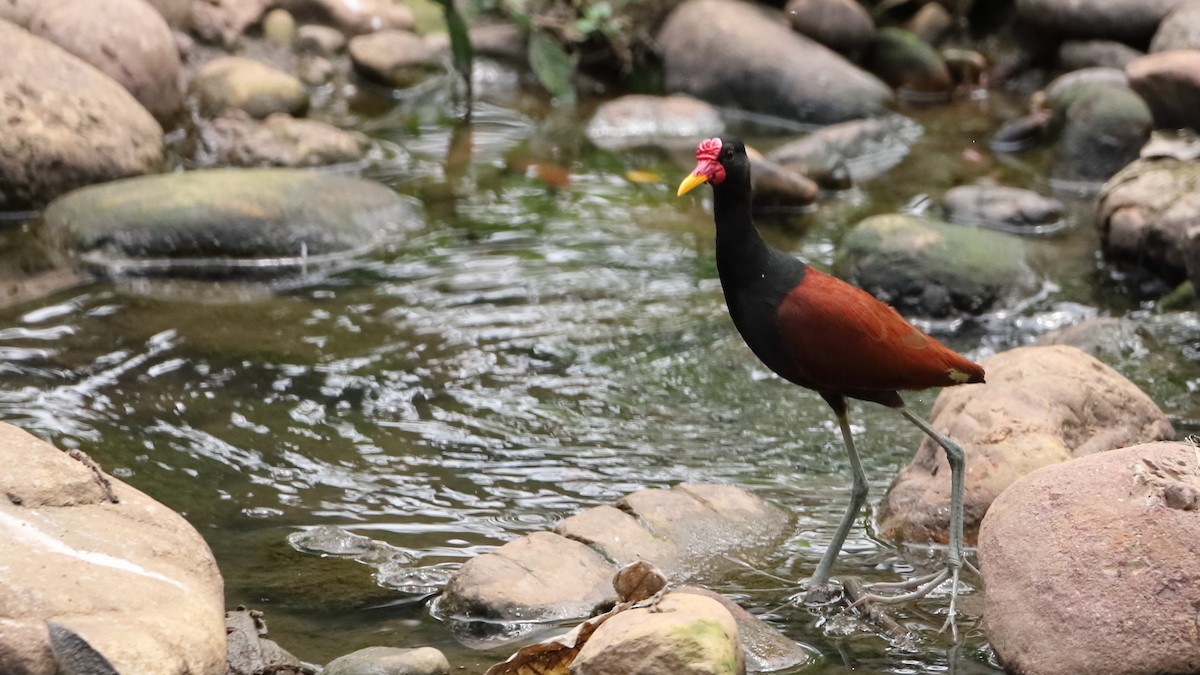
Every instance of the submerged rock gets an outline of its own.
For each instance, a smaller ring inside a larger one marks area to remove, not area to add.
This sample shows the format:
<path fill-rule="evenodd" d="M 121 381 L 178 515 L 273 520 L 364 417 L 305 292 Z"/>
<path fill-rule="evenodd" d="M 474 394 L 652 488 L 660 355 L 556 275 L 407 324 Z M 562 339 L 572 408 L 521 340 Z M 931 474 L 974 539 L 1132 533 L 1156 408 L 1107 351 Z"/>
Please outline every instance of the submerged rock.
<path fill-rule="evenodd" d="M 826 177 L 843 176 L 854 182 L 863 182 L 878 177 L 897 165 L 907 156 L 913 143 L 924 134 L 921 125 L 910 118 L 899 115 L 889 115 L 865 120 L 856 120 L 828 126 L 776 148 L 767 154 L 766 158 L 786 168 L 804 173 L 826 187 L 845 187 L 845 185 L 831 185 Z"/>
<path fill-rule="evenodd" d="M 933 317 L 944 317 L 959 313 L 981 313 L 1033 288 L 1036 278 L 1028 265 L 1022 242 L 1015 237 L 991 231 L 954 225 L 923 217 L 892 214 L 871 217 L 855 225 L 843 238 L 834 264 L 838 274 L 899 309 Z"/>
<path fill-rule="evenodd" d="M 1200 220 L 1200 162 L 1165 158 L 1137 161 L 1116 175 L 1104 186 L 1099 199 L 1097 223 L 1100 230 L 1102 250 L 1111 259 L 1135 262 L 1156 275 L 1174 283 L 1180 283 L 1188 273 L 1188 258 L 1195 255 L 1197 224 Z"/>
<path fill-rule="evenodd" d="M 285 675 L 298 675 L 311 672 L 311 669 L 305 668 L 299 659 L 273 641 L 264 637 L 268 633 L 267 628 L 260 611 L 240 607 L 234 611 L 227 612 L 225 622 L 227 637 L 227 654 L 225 675 L 258 675 L 266 673 Z"/>
<path fill-rule="evenodd" d="M 327 123 L 305 119 L 298 119 L 282 113 L 275 113 L 260 122 L 241 110 L 229 109 L 210 122 L 201 121 L 197 126 L 200 146 L 195 164 L 200 167 L 217 166 L 252 167 L 311 167 L 352 162 L 363 159 L 369 146 L 369 139 L 361 133 L 345 131 Z"/>
<path fill-rule="evenodd" d="M 364 648 L 337 658 L 327 664 L 320 675 L 449 675 L 451 668 L 445 656 L 437 649 L 430 647 L 424 647 L 409 649 L 377 646 Z"/>
<path fill-rule="evenodd" d="M 47 621 L 75 634 L 119 673 L 224 673 L 225 641 L 223 584 L 215 562 L 204 540 L 182 517 L 138 491 L 105 474 L 81 453 L 79 461 L 14 426 L 0 424 L 0 460 L 6 468 L 0 479 L 0 557 L 4 562 L 4 583 L 0 585 L 0 673 L 55 673 L 56 668 Z M 61 656 L 84 653 L 59 636 L 56 641 Z"/>
<path fill-rule="evenodd" d="M 1200 558 L 1200 462 L 1194 445 L 1179 443 L 1149 443 L 1089 456 L 1043 468 L 1024 477 L 999 496 L 982 523 L 978 551 L 986 589 L 985 628 L 996 657 L 1009 671 L 1037 675 L 1192 673 L 1200 666 L 1200 634 L 1196 629 L 1196 609 L 1200 604 L 1197 562 Z"/>
<path fill-rule="evenodd" d="M 966 453 L 965 528 L 967 540 L 972 540 L 992 502 L 1016 480 L 1040 467 L 1137 443 L 1174 438 L 1174 432 L 1166 416 L 1144 392 L 1113 369 L 1071 346 L 1020 347 L 983 360 L 987 383 L 946 389 L 938 395 L 930 420 L 933 426 L 961 443 Z M 878 525 L 884 537 L 908 541 L 946 541 L 951 471 L 942 448 L 926 437 L 910 463 L 896 476 L 881 505 Z"/>
<path fill-rule="evenodd" d="M 1065 207 L 1058 199 L 1043 196 L 1031 190 L 1001 186 L 965 185 L 949 189 L 941 199 L 948 220 L 961 224 L 976 225 L 1016 234 L 1040 234 L 1055 231 L 1063 227 Z"/>
<path fill-rule="evenodd" d="M 180 59 L 171 30 L 164 18 L 144 0 L 61 0 L 45 4 L 34 16 L 30 26 L 31 32 L 56 44 L 97 68 L 119 83 L 153 114 L 160 119 L 171 116 L 180 109 L 183 99 L 180 83 Z"/>
<path fill-rule="evenodd" d="M 625 496 L 615 507 L 600 506 L 565 519 L 553 533 L 537 532 L 517 539 L 495 550 L 467 561 L 448 583 L 438 609 L 453 619 L 466 622 L 481 619 L 512 623 L 552 621 L 587 616 L 618 601 L 611 580 L 619 567 L 641 559 L 657 565 L 673 582 L 720 575 L 737 568 L 722 556 L 735 552 L 741 559 L 751 558 L 772 549 L 790 533 L 791 515 L 731 485 L 683 484 L 668 490 L 645 490 Z"/>
<path fill-rule="evenodd" d="M 589 122 L 586 131 L 587 138 L 600 148 L 614 150 L 647 145 L 670 147 L 692 147 L 699 139 L 720 135 L 725 129 L 718 110 L 704 101 L 686 95 L 658 96 L 631 94 L 601 104 Z"/>
<path fill-rule="evenodd" d="M 744 675 L 746 668 L 744 654 L 740 644 L 738 626 L 730 612 L 718 601 L 697 594 L 676 592 L 667 595 L 659 603 L 656 611 L 649 608 L 631 609 L 617 614 L 598 626 L 571 664 L 570 671 L 575 675 L 623 675 L 637 673 L 670 673 L 674 675 Z"/>
<path fill-rule="evenodd" d="M 667 91 L 691 94 L 712 103 L 801 122 L 825 124 L 880 114 L 891 97 L 889 88 L 830 49 L 792 31 L 748 4 L 723 0 L 688 0 L 673 11 L 658 35 L 665 65 Z"/>
<path fill-rule="evenodd" d="M 260 169 L 195 171 L 120 181 L 76 191 L 56 200 L 43 214 L 40 232 L 53 249 L 80 255 L 84 262 L 112 274 L 147 273 L 187 276 L 206 276 L 290 271 L 302 266 L 356 253 L 423 225 L 413 202 L 380 184 L 354 177 L 298 170 Z"/>
<path fill-rule="evenodd" d="M 0 61 L 0 119 L 4 120 L 4 131 L 0 135 L 0 208 L 39 206 L 67 191 L 84 185 L 156 171 L 162 163 L 162 129 L 150 114 L 119 84 L 64 50 L 9 23 L 0 20 L 0 44 L 4 45 L 4 54 Z"/>

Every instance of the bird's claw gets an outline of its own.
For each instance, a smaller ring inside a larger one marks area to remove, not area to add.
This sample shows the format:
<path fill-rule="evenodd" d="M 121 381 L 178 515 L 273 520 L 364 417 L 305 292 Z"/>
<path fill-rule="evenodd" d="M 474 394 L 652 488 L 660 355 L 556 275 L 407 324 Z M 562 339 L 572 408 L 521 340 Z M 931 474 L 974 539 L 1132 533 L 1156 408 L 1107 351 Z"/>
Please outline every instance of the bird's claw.
<path fill-rule="evenodd" d="M 832 604 L 837 601 L 841 594 L 834 586 L 828 583 L 822 583 L 810 587 L 803 595 L 802 600 L 802 604 L 806 606 L 824 606 Z"/>

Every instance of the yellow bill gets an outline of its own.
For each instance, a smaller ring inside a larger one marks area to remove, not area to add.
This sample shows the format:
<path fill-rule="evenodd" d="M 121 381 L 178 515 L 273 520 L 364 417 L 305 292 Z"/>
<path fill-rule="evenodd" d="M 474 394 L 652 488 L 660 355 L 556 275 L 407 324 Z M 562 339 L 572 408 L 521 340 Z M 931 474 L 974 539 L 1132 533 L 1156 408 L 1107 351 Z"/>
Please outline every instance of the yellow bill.
<path fill-rule="evenodd" d="M 677 191 L 677 196 L 682 196 L 702 184 L 708 181 L 708 177 L 702 174 L 693 172 L 682 181 Z"/>

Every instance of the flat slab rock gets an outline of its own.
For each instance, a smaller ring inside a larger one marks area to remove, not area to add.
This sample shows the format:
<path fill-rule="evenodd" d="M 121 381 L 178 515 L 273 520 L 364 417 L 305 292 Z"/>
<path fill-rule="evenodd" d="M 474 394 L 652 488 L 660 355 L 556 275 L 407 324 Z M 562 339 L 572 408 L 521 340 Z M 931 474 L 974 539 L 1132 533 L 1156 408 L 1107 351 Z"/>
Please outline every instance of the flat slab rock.
<path fill-rule="evenodd" d="M 659 566 L 672 581 L 712 579 L 733 567 L 722 555 L 733 554 L 744 560 L 772 550 L 793 532 L 792 515 L 736 487 L 710 484 L 682 484 L 668 490 L 645 490 L 626 496 L 615 506 L 599 506 L 566 519 L 552 532 L 535 532 L 466 562 L 448 583 L 440 602 L 440 611 L 455 620 L 482 619 L 505 622 L 542 622 L 585 617 L 618 601 L 611 582 L 618 567 L 642 559 Z"/>
<path fill-rule="evenodd" d="M 232 274 L 231 270 L 263 270 L 269 268 L 288 268 L 363 251 L 390 238 L 424 226 L 416 200 L 399 195 L 382 184 L 356 177 L 292 169 L 223 169 L 159 175 L 113 182 L 78 190 L 55 200 L 42 215 L 41 233 L 53 249 L 80 256 L 85 263 L 111 273 L 153 273 L 180 276 Z"/>
<path fill-rule="evenodd" d="M 49 622 L 62 628 L 55 643 L 61 658 L 78 657 L 80 649 L 97 652 L 120 673 L 148 675 L 225 673 L 226 644 L 223 585 L 215 560 L 201 536 L 178 514 L 116 479 L 99 475 L 86 465 L 14 426 L 0 425 L 0 528 L 0 673 L 51 675 L 57 672 L 94 672 L 70 669 L 52 654 Z M 103 482 L 110 484 L 113 502 Z"/>
<path fill-rule="evenodd" d="M 985 625 L 989 642 L 1008 671 L 1034 675 L 1200 673 L 1200 634 L 1196 626 L 1200 595 L 1200 453 L 1193 444 L 1162 442 L 1144 444 L 1084 457 L 1040 469 L 1017 481 L 996 500 L 981 527 L 978 551 L 986 589 Z"/>

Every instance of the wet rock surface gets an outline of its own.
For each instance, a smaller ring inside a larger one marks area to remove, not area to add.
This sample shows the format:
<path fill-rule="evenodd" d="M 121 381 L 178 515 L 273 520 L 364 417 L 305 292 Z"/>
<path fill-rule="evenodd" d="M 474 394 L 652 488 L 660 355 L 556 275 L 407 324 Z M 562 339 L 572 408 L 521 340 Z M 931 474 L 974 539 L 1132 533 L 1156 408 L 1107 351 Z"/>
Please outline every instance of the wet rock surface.
<path fill-rule="evenodd" d="M 282 113 L 275 113 L 260 121 L 254 119 L 242 110 L 229 109 L 210 122 L 201 122 L 198 126 L 199 145 L 197 166 L 205 168 L 213 166 L 226 167 L 313 167 L 358 161 L 366 155 L 370 142 L 364 134 L 345 131 L 327 123 L 311 120 L 295 118 Z"/>
<path fill-rule="evenodd" d="M 326 665 L 320 675 L 449 675 L 451 667 L 445 656 L 439 650 L 429 647 L 409 649 L 390 647 L 368 647 L 337 658 Z"/>
<path fill-rule="evenodd" d="M 930 418 L 931 425 L 960 442 L 966 452 L 965 528 L 968 541 L 974 538 L 980 522 L 996 498 L 1021 477 L 1041 467 L 1134 444 L 1174 438 L 1174 430 L 1164 413 L 1146 394 L 1119 373 L 1076 348 L 1064 346 L 1039 346 L 1014 349 L 983 360 L 987 383 L 946 389 L 939 394 Z M 902 470 L 890 486 L 879 511 L 879 527 L 884 537 L 909 541 L 946 541 L 950 483 L 949 465 L 941 448 L 929 439 L 924 439 L 911 463 Z"/>
<path fill-rule="evenodd" d="M 1011 671 L 1034 674 L 1194 672 L 1200 664 L 1200 639 L 1194 627 L 1200 598 L 1200 457 L 1194 445 L 1182 443 L 1150 443 L 1084 457 L 1038 470 L 1017 481 L 997 499 L 982 524 L 978 550 L 986 588 L 986 632 L 998 659 Z"/>
<path fill-rule="evenodd" d="M 901 162 L 910 151 L 913 143 L 923 135 L 923 128 L 910 118 L 898 115 L 886 115 L 878 118 L 850 121 L 826 126 L 798 139 L 786 143 L 767 153 L 766 158 L 782 166 L 808 175 L 826 187 L 846 187 L 846 185 L 829 184 L 828 180 L 839 175 L 850 182 L 864 182 L 880 176 Z"/>
<path fill-rule="evenodd" d="M 308 675 L 314 671 L 304 666 L 299 659 L 272 640 L 264 637 L 269 633 L 261 611 L 240 608 L 226 613 L 225 621 L 227 650 L 225 675 Z"/>
<path fill-rule="evenodd" d="M 423 226 L 412 199 L 399 196 L 380 184 L 353 177 L 283 169 L 197 171 L 141 178 L 82 189 L 53 202 L 44 213 L 40 232 L 55 250 L 70 252 L 109 273 L 137 272 L 188 275 L 228 275 L 272 268 L 283 270 L 321 261 L 319 256 L 353 253 Z M 292 259 L 292 265 L 277 265 Z"/>
<path fill-rule="evenodd" d="M 1039 234 L 1062 229 L 1065 207 L 1061 201 L 1052 197 L 1046 197 L 1030 190 L 1000 186 L 977 185 L 955 187 L 945 193 L 941 200 L 948 220 L 958 223 L 981 226 L 1017 234 Z"/>
<path fill-rule="evenodd" d="M 1059 65 L 1068 71 L 1094 67 L 1122 69 L 1130 62 L 1144 55 L 1144 53 L 1120 42 L 1107 40 L 1068 40 L 1061 44 L 1058 54 Z"/>
<path fill-rule="evenodd" d="M 791 31 L 750 6 L 725 0 L 688 0 L 672 13 L 658 35 L 665 63 L 667 91 L 690 94 L 719 106 L 727 106 L 803 122 L 830 123 L 879 114 L 892 96 L 887 86 L 828 48 Z M 718 52 L 723 56 L 717 61 L 710 57 Z"/>
<path fill-rule="evenodd" d="M 0 203 L 9 208 L 44 204 L 56 196 L 83 185 L 156 171 L 162 162 L 162 129 L 150 114 L 123 87 L 66 51 L 9 23 L 0 21 L 0 44 L 5 45 L 4 59 L 0 59 L 0 119 L 5 119 L 5 131 L 0 136 Z"/>
<path fill-rule="evenodd" d="M 649 608 L 627 610 L 609 619 L 598 627 L 571 664 L 571 672 L 580 675 L 621 675 L 639 673 L 677 673 L 681 675 L 743 675 L 746 671 L 745 657 L 740 645 L 738 626 L 732 615 L 720 602 L 701 595 L 676 592 L 663 597 L 656 611 Z"/>
<path fill-rule="evenodd" d="M 1184 49 L 1200 49 L 1200 7 L 1193 3 L 1181 3 L 1169 12 L 1158 27 L 1150 44 L 1150 52 L 1161 52 Z"/>
<path fill-rule="evenodd" d="M 731 485 L 683 484 L 668 490 L 647 490 L 629 494 L 614 507 L 599 506 L 562 521 L 555 533 L 537 532 L 467 561 L 450 581 L 440 601 L 440 611 L 457 619 L 484 618 L 509 622 L 540 621 L 583 617 L 618 601 L 611 581 L 618 567 L 642 558 L 656 564 L 673 581 L 718 577 L 734 567 L 721 556 L 735 552 L 739 558 L 752 558 L 771 549 L 790 533 L 791 515 Z"/>
<path fill-rule="evenodd" d="M 1035 281 L 1020 240 L 1010 235 L 945 223 L 929 218 L 894 214 L 871 217 L 857 224 L 845 235 L 835 261 L 837 273 L 899 309 L 933 317 L 944 317 L 962 313 L 981 313 L 1032 290 Z"/>
<path fill-rule="evenodd" d="M 689 148 L 694 146 L 697 138 L 706 138 L 720 135 L 726 128 L 717 109 L 704 101 L 686 95 L 675 95 L 665 97 L 631 94 L 604 103 L 598 108 L 588 124 L 586 131 L 587 137 L 599 147 L 612 150 L 648 145 Z"/>
<path fill-rule="evenodd" d="M 897 28 L 884 28 L 877 32 L 867 47 L 862 61 L 868 69 L 903 95 L 947 93 L 953 84 L 949 70 L 937 51 L 912 32 Z"/>
<path fill-rule="evenodd" d="M 0 591 L 0 672 L 49 674 L 57 671 L 47 621 L 61 626 L 77 636 L 121 673 L 221 673 L 225 657 L 222 579 L 205 541 L 182 517 L 129 486 L 100 472 L 88 459 L 77 460 L 20 429 L 0 424 L 0 457 L 7 468 L 0 481 L 0 558 L 4 559 L 5 581 Z"/>

